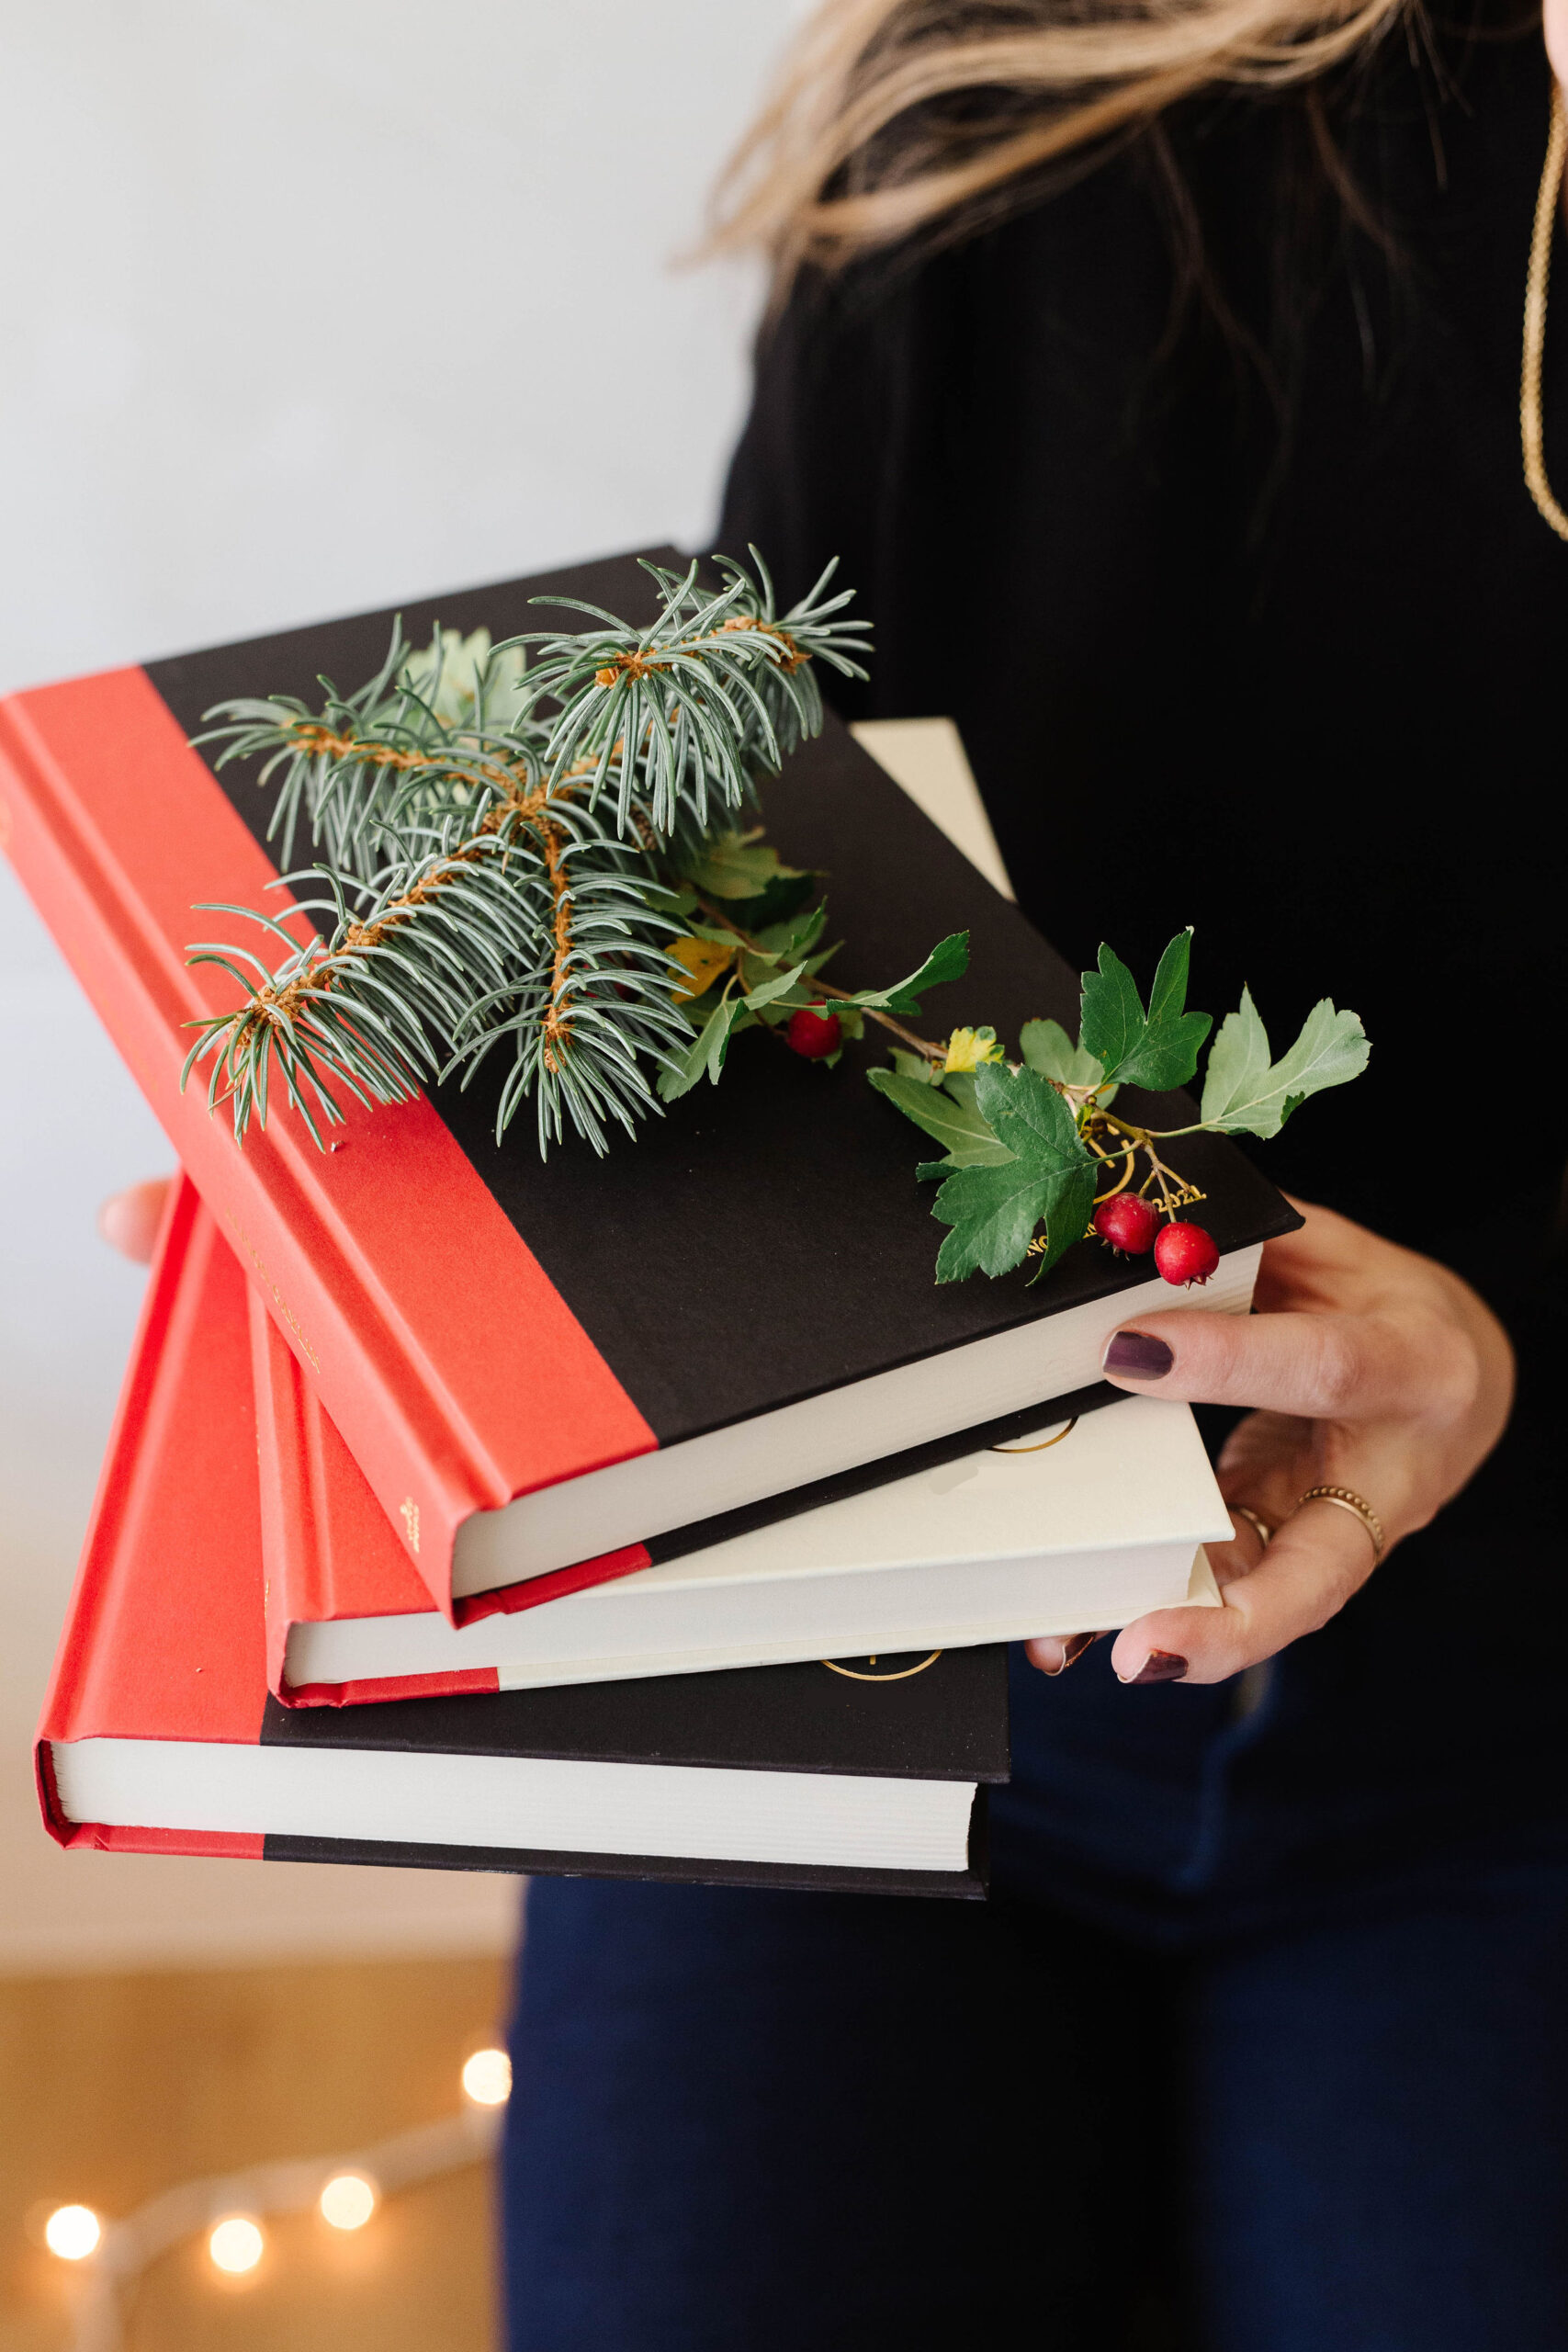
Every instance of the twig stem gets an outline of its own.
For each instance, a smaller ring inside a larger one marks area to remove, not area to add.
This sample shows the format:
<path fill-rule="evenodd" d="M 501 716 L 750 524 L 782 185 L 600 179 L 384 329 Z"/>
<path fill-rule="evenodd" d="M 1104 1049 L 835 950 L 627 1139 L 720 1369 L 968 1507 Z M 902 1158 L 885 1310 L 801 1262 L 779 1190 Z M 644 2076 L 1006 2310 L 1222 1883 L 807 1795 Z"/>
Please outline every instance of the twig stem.
<path fill-rule="evenodd" d="M 945 1064 L 946 1047 L 919 1036 L 885 1012 L 863 1006 L 857 1008 L 864 1017 L 880 1024 L 933 1064 Z M 757 941 L 718 907 L 699 897 L 697 902 L 705 917 L 729 931 L 744 946 L 754 953 L 766 954 Z M 838 988 L 815 977 L 808 985 L 816 994 L 846 1001 L 852 1000 L 854 992 Z"/>

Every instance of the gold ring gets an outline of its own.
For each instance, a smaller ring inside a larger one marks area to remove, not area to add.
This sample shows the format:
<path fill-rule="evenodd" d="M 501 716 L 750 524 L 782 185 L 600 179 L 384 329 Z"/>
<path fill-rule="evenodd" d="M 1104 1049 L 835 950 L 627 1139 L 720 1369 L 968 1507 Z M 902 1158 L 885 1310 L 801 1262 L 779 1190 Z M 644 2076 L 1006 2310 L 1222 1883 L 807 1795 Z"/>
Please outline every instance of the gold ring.
<path fill-rule="evenodd" d="M 1247 1521 L 1258 1535 L 1265 1549 L 1269 1544 L 1275 1531 L 1259 1514 L 1247 1506 L 1231 1503 L 1228 1508 L 1233 1515 Z"/>
<path fill-rule="evenodd" d="M 1386 1547 L 1386 1540 L 1382 1523 L 1365 1498 L 1348 1487 L 1330 1485 L 1319 1485 L 1306 1490 L 1298 1500 L 1292 1517 L 1306 1504 L 1314 1500 L 1325 1500 L 1355 1515 L 1362 1524 L 1373 1546 L 1374 1566 L 1380 1563 Z"/>

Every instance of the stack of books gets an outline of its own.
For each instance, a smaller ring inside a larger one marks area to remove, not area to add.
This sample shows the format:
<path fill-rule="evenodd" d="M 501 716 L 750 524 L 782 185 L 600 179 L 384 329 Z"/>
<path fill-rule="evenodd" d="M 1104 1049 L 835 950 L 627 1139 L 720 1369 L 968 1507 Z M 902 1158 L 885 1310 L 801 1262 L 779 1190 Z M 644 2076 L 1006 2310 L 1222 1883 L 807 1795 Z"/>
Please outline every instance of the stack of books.
<path fill-rule="evenodd" d="M 268 903 L 270 797 L 241 768 L 215 771 L 188 740 L 219 700 L 358 684 L 379 666 L 393 616 L 381 613 L 18 695 L 0 707 L 0 838 L 166 1129 L 180 1162 L 39 1738 L 39 1791 L 51 1831 L 68 1846 L 975 1894 L 983 1892 L 985 1789 L 1008 1775 L 1006 1642 L 1115 1626 L 1152 1608 L 1218 1600 L 1201 1547 L 1231 1529 L 1188 1409 L 1109 1390 L 1098 1366 L 1110 1330 L 1172 1296 L 1144 1261 L 1076 1249 L 1046 1280 L 932 1284 L 935 1238 L 904 1123 L 846 1062 L 831 1073 L 760 1048 L 606 1156 L 495 1139 L 484 1089 L 438 1088 L 397 1109 L 354 1107 L 324 1153 L 284 1108 L 243 1141 L 178 1081 L 194 1020 L 226 1008 L 233 983 L 186 960 L 201 902 Z M 826 863 L 832 925 L 876 971 L 914 968 L 934 937 L 967 926 L 973 957 L 955 1020 L 1074 1019 L 1076 979 L 1019 911 L 874 759 L 831 719 L 765 792 L 769 832 L 786 859 Z M 1204 1305 L 1246 1312 L 1262 1243 L 1295 1222 L 1280 1196 L 1230 1145 L 1201 1136 L 1187 1153 L 1222 1260 Z M 632 557 L 466 593 L 403 616 L 415 641 L 436 622 L 502 635 L 537 624 L 530 598 L 560 594 L 647 618 L 651 584 Z"/>

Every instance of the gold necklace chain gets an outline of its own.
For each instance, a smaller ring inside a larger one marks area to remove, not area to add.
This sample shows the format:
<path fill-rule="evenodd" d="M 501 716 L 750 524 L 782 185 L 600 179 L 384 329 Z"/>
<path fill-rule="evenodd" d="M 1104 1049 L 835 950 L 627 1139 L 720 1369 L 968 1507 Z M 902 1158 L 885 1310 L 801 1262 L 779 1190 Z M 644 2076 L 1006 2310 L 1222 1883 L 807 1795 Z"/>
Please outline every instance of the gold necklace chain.
<path fill-rule="evenodd" d="M 1561 85 L 1553 81 L 1548 151 L 1537 200 L 1526 289 L 1520 401 L 1520 424 L 1526 483 L 1536 507 L 1550 527 L 1561 537 L 1568 541 L 1568 515 L 1552 492 L 1544 465 L 1541 388 L 1543 350 L 1551 247 L 1568 146 L 1568 112 Z"/>

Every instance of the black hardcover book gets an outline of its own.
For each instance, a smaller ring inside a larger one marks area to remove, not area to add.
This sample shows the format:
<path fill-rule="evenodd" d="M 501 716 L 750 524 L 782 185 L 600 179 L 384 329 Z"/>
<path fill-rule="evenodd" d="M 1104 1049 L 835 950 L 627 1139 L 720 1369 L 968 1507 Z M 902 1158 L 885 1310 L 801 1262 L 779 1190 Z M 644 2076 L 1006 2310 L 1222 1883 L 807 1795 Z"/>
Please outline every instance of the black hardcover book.
<path fill-rule="evenodd" d="M 1009 1777 L 1007 1651 L 994 1645 L 921 1657 L 890 1657 L 339 1708 L 288 1709 L 268 1699 L 260 1744 L 341 1758 L 347 1750 L 390 1781 L 403 1759 L 443 1759 L 454 1799 L 441 1843 L 411 1841 L 406 1809 L 388 1786 L 389 1838 L 267 1835 L 268 1859 L 415 1863 L 439 1867 L 975 1897 L 986 1892 L 985 1790 Z M 730 1843 L 724 1854 L 547 1848 L 529 1841 L 521 1806 L 516 1845 L 497 1845 L 487 1765 L 554 1764 L 570 1816 L 626 1834 L 633 1820 L 653 1823 L 674 1847 Z M 489 1833 L 481 1845 L 467 1834 L 477 1822 Z"/>
<path fill-rule="evenodd" d="M 558 1332 L 550 1361 L 530 1363 L 526 1332 L 507 1334 L 508 1393 L 492 1379 L 465 1427 L 491 1413 L 483 1460 L 493 1502 L 498 1462 L 517 1501 L 467 1516 L 457 1507 L 451 1595 L 474 1594 L 626 1546 L 632 1566 L 1021 1430 L 1061 1397 L 1077 1411 L 1115 1393 L 1097 1385 L 1104 1335 L 1144 1298 L 1169 1302 L 1149 1262 L 1080 1247 L 1033 1288 L 1019 1276 L 937 1286 L 932 1269 L 942 1233 L 913 1170 L 930 1147 L 863 1078 L 886 1044 L 874 1030 L 828 1074 L 748 1035 L 735 1044 L 720 1087 L 702 1086 L 602 1159 L 574 1143 L 541 1161 L 524 1121 L 497 1147 L 491 1086 L 447 1084 L 434 1098 L 446 1130 L 608 1374 L 614 1395 L 577 1393 L 568 1439 L 547 1460 L 538 1391 L 570 1375 Z M 1076 1024 L 1077 977 L 833 718 L 762 792 L 768 832 L 788 862 L 826 870 L 830 936 L 846 941 L 833 975 L 852 987 L 911 970 L 945 933 L 969 929 L 971 968 L 930 1011 L 942 1027 L 988 1021 L 1009 1038 L 1037 1014 Z M 388 610 L 150 664 L 148 675 L 183 729 L 194 734 L 219 700 L 285 691 L 311 702 L 322 673 L 348 691 L 383 660 L 394 616 Z M 503 635 L 575 621 L 533 600 L 570 594 L 645 622 L 656 607 L 652 583 L 635 558 L 624 557 L 405 606 L 402 625 L 417 645 L 439 625 Z M 1246 1307 L 1260 1243 L 1296 1222 L 1274 1187 L 1227 1141 L 1196 1136 L 1181 1145 L 1180 1167 L 1205 1193 L 1201 1216 L 1224 1255 L 1204 1303 Z M 321 1393 L 390 1512 L 402 1507 L 365 1434 L 364 1396 L 340 1397 L 321 1367 Z M 256 842 L 265 844 L 272 798 L 231 765 L 216 780 Z M 1133 1117 L 1152 1115 L 1153 1099 L 1124 1091 Z M 625 1404 L 647 1433 L 627 1452 Z M 424 1573 L 440 1517 L 427 1508 Z M 461 1328 L 430 1338 L 425 1361 Z M 492 1252 L 493 1296 L 506 1288 Z"/>

